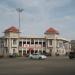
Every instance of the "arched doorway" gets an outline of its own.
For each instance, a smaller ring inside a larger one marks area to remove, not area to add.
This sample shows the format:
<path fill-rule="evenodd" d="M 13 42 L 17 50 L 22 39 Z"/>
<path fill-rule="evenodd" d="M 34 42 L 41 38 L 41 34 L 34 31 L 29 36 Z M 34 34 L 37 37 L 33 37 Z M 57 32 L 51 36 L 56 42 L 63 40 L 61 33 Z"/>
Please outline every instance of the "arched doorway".
<path fill-rule="evenodd" d="M 34 52 L 33 48 L 29 48 L 29 53 L 31 54 L 35 53 Z"/>

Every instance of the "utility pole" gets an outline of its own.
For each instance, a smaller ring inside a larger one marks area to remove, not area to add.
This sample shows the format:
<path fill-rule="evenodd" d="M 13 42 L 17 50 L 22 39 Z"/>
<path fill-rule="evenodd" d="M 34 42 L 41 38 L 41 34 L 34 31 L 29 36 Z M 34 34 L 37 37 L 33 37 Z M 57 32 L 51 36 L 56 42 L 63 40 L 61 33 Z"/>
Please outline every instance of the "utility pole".
<path fill-rule="evenodd" d="M 16 10 L 18 13 L 18 23 L 19 21 L 18 26 L 19 26 L 18 30 L 19 28 L 18 35 L 18 52 L 19 50 L 19 42 L 20 36 L 20 32 L 21 28 L 20 30 L 21 26 L 21 18 L 20 20 L 21 13 L 25 10 L 21 8 L 17 8 Z"/>

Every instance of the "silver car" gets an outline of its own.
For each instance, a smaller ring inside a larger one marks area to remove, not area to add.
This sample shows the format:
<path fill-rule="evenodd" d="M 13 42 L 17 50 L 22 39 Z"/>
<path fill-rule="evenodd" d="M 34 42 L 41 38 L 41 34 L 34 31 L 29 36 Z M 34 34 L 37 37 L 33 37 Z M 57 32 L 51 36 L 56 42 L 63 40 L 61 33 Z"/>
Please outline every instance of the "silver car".
<path fill-rule="evenodd" d="M 30 54 L 29 57 L 31 59 L 46 59 L 47 57 L 47 56 L 37 53 L 33 54 Z"/>

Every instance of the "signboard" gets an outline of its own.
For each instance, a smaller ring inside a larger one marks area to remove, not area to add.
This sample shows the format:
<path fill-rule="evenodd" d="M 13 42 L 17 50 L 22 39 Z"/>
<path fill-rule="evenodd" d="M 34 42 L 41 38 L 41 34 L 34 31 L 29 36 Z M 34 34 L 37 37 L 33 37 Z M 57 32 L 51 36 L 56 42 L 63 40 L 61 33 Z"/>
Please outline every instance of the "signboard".
<path fill-rule="evenodd" d="M 24 43 L 23 48 L 29 48 L 27 49 L 31 48 L 35 49 L 33 48 L 38 49 L 42 48 L 42 46 L 40 45 L 31 45 L 25 44 Z"/>
<path fill-rule="evenodd" d="M 23 47 L 28 48 L 30 46 L 26 44 L 25 43 Z"/>

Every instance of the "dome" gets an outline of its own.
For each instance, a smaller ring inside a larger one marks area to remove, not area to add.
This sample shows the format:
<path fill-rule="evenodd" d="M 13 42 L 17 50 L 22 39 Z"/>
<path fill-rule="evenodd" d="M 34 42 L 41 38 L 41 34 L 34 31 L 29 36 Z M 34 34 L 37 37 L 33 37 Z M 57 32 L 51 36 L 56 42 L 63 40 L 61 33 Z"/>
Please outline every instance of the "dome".
<path fill-rule="evenodd" d="M 46 30 L 45 34 L 59 34 L 59 33 L 56 29 L 52 28 L 48 28 L 50 29 Z"/>
<path fill-rule="evenodd" d="M 9 28 L 4 31 L 6 33 L 7 32 L 11 32 L 15 33 L 19 32 L 19 28 L 18 30 L 17 28 L 13 26 Z"/>

